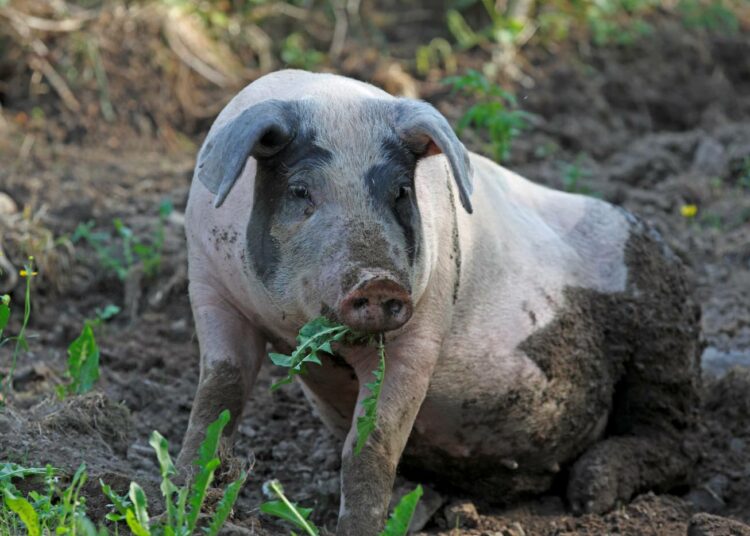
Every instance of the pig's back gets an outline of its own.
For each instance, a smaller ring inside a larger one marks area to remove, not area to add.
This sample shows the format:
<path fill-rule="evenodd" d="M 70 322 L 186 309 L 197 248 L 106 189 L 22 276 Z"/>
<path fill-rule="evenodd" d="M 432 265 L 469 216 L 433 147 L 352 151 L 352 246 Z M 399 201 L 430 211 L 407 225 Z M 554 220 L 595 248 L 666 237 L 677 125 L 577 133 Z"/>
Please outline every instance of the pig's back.
<path fill-rule="evenodd" d="M 460 287 L 454 313 L 456 333 L 461 332 L 479 351 L 513 353 L 520 343 L 550 322 L 563 304 L 565 288 L 582 288 L 604 293 L 622 292 L 627 286 L 625 251 L 631 225 L 625 212 L 598 199 L 556 191 L 537 185 L 478 155 L 471 155 L 475 172 L 474 215 L 459 213 L 459 233 L 462 257 Z"/>
<path fill-rule="evenodd" d="M 208 140 L 215 131 L 247 108 L 259 102 L 270 99 L 288 100 L 311 99 L 319 99 L 324 102 L 336 103 L 342 99 L 369 98 L 390 99 L 394 97 L 370 84 L 342 76 L 326 73 L 312 73 L 300 70 L 288 69 L 267 74 L 248 85 L 233 98 L 221 112 L 212 126 L 207 138 Z"/>

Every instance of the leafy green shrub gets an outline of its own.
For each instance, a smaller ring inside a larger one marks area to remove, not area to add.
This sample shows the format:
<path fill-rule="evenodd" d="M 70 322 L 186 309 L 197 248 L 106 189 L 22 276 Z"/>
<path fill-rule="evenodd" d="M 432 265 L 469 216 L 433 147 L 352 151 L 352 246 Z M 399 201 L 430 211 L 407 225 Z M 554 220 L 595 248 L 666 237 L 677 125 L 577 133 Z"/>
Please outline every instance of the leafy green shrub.
<path fill-rule="evenodd" d="M 284 41 L 282 47 L 280 55 L 282 60 L 288 67 L 297 68 L 308 70 L 313 70 L 318 66 L 325 61 L 325 54 L 317 50 L 308 47 L 302 34 L 295 32 L 289 35 Z"/>
<path fill-rule="evenodd" d="M 502 161 L 508 157 L 513 139 L 518 136 L 521 131 L 527 127 L 529 114 L 519 109 L 516 99 L 512 94 L 495 84 L 489 82 L 482 74 L 475 70 L 469 70 L 465 75 L 445 78 L 444 83 L 451 85 L 454 93 L 459 92 L 472 97 L 478 101 L 468 109 L 459 121 L 456 130 L 459 135 L 469 126 L 485 132 L 489 139 L 493 154 L 497 160 Z"/>
<path fill-rule="evenodd" d="M 7 509 L 0 510 L 0 533 L 4 536 L 27 534 L 31 536 L 58 534 L 82 535 L 97 534 L 87 517 L 85 511 L 85 498 L 79 494 L 87 479 L 86 466 L 81 464 L 67 487 L 58 488 L 58 471 L 48 465 L 44 468 L 27 468 L 11 463 L 5 463 L 0 466 L 0 493 Z M 30 491 L 27 498 L 23 497 L 11 481 L 15 478 L 24 478 L 31 476 L 44 476 L 44 492 Z"/>
<path fill-rule="evenodd" d="M 601 46 L 611 44 L 630 45 L 640 38 L 652 32 L 652 27 L 642 18 L 645 13 L 659 5 L 658 0 L 603 0 L 596 2 L 588 2 L 585 11 L 585 16 L 594 44 Z"/>
<path fill-rule="evenodd" d="M 208 425 L 205 438 L 199 449 L 198 458 L 194 463 L 198 470 L 190 485 L 178 486 L 171 480 L 177 473 L 168 450 L 168 442 L 162 435 L 155 431 L 151 435 L 150 444 L 156 453 L 162 478 L 161 489 L 165 501 L 166 519 L 161 521 L 152 520 L 148 514 L 146 494 L 137 483 L 131 482 L 129 493 L 127 498 L 118 495 L 102 482 L 102 490 L 112 502 L 116 513 L 109 518 L 117 521 L 124 519 L 128 527 L 135 536 L 189 536 L 196 530 L 208 489 L 221 463 L 217 455 L 221 433 L 230 420 L 229 410 L 224 410 L 216 421 Z M 215 536 L 228 518 L 241 488 L 248 476 L 244 470 L 237 479 L 225 488 L 223 496 L 203 530 L 204 535 Z"/>
<path fill-rule="evenodd" d="M 131 229 L 124 224 L 120 218 L 116 218 L 112 221 L 115 232 L 114 236 L 108 231 L 96 231 L 94 221 L 80 223 L 76 228 L 71 238 L 71 242 L 85 241 L 94 249 L 103 268 L 114 273 L 122 282 L 126 279 L 131 269 L 138 263 L 142 265 L 144 273 L 147 277 L 153 277 L 157 275 L 161 266 L 161 259 L 164 243 L 164 235 L 166 222 L 173 209 L 171 202 L 165 199 L 160 205 L 158 211 L 158 222 L 151 236 L 144 239 L 135 235 Z"/>
<path fill-rule="evenodd" d="M 446 22 L 449 30 L 456 40 L 460 48 L 469 49 L 475 46 L 496 43 L 502 45 L 513 45 L 524 29 L 523 22 L 506 14 L 498 9 L 497 3 L 491 0 L 475 0 L 467 2 L 462 2 L 463 5 L 450 9 L 446 13 Z M 474 30 L 467 22 L 461 13 L 461 10 L 480 2 L 490 20 L 488 25 L 478 30 Z"/>
<path fill-rule="evenodd" d="M 169 454 L 167 440 L 157 432 L 153 432 L 150 442 L 156 453 L 162 478 L 161 490 L 166 504 L 166 516 L 162 521 L 149 518 L 145 493 L 137 483 L 131 482 L 128 497 L 120 496 L 101 480 L 102 491 L 112 502 L 112 511 L 105 518 L 115 524 L 115 535 L 119 534 L 118 523 L 123 522 L 135 536 L 190 536 L 198 531 L 209 536 L 215 536 L 228 518 L 247 475 L 244 471 L 239 478 L 226 487 L 222 498 L 210 516 L 202 514 L 207 491 L 220 464 L 217 454 L 220 436 L 231 416 L 225 409 L 216 421 L 209 425 L 196 462 L 197 472 L 190 486 L 177 486 L 172 481 L 176 471 Z M 55 535 L 88 536 L 109 536 L 110 532 L 106 527 L 95 528 L 94 524 L 86 515 L 86 500 L 80 493 L 88 477 L 84 463 L 79 467 L 68 486 L 60 488 L 58 471 L 50 466 L 43 468 L 28 468 L 12 463 L 2 463 L 0 467 L 0 496 L 6 508 L 0 509 L 0 535 L 5 536 L 48 536 Z M 25 499 L 11 480 L 42 475 L 45 485 L 43 492 L 31 491 Z M 204 520 L 203 526 L 199 528 L 199 521 Z"/>
<path fill-rule="evenodd" d="M 740 23 L 737 17 L 732 10 L 732 3 L 725 0 L 680 0 L 676 6 L 681 16 L 684 24 L 689 28 L 701 28 L 710 31 L 727 31 L 733 33 L 737 33 L 740 28 Z"/>

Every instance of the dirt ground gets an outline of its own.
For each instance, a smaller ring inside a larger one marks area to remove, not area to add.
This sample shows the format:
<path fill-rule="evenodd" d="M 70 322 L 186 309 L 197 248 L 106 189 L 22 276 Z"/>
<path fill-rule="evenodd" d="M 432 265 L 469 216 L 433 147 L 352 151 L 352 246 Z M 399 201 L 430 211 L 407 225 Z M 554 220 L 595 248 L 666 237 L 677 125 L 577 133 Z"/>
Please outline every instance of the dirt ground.
<path fill-rule="evenodd" d="M 554 494 L 500 511 L 477 498 L 430 493 L 423 503 L 438 506 L 422 532 L 433 535 L 503 535 L 624 534 L 685 535 L 692 520 L 691 534 L 750 534 L 750 527 L 695 513 L 706 512 L 750 523 L 750 60 L 750 38 L 747 33 L 731 36 L 686 32 L 671 20 L 660 21 L 656 32 L 630 46 L 561 51 L 529 50 L 523 68 L 529 81 L 514 88 L 522 107 L 533 114 L 532 127 L 515 142 L 508 166 L 535 181 L 599 196 L 627 208 L 652 222 L 692 269 L 702 313 L 704 382 L 703 423 L 697 436 L 686 439 L 684 446 L 702 453 L 691 485 L 667 494 L 647 493 L 605 515 L 572 516 L 561 495 Z M 33 297 L 31 350 L 20 358 L 14 402 L 0 414 L 0 459 L 52 464 L 72 471 L 84 460 L 90 471 L 89 513 L 101 520 L 105 503 L 95 486 L 100 477 L 122 492 L 131 480 L 138 480 L 149 492 L 154 510 L 158 502 L 157 465 L 147 438 L 155 428 L 168 438 L 176 455 L 185 430 L 198 375 L 198 353 L 187 295 L 184 242 L 180 217 L 185 205 L 199 133 L 189 142 L 171 145 L 113 127 L 108 136 L 69 141 L 48 133 L 58 125 L 49 117 L 49 128 L 25 122 L 26 102 L 6 103 L 0 123 L 0 188 L 20 208 L 29 207 L 32 220 L 6 211 L 3 244 L 10 259 L 20 264 L 21 242 L 51 229 L 55 236 L 71 235 L 78 223 L 93 220 L 106 229 L 114 217 L 121 217 L 136 233 L 148 234 L 155 226 L 158 202 L 168 197 L 176 208 L 166 225 L 165 251 L 159 276 L 125 283 L 102 270 L 92 250 L 82 243 L 50 242 Z M 309 408 L 297 384 L 271 393 L 268 386 L 278 372 L 264 366 L 240 426 L 235 454 L 254 463 L 232 519 L 238 534 L 288 534 L 288 529 L 259 514 L 262 482 L 273 477 L 280 479 L 293 499 L 315 509 L 314 521 L 333 531 L 338 504 L 339 445 Z M 103 376 L 95 393 L 59 403 L 52 389 L 62 380 L 67 346 L 96 308 L 115 302 L 126 309 L 99 332 Z M 468 104 L 437 82 L 415 81 L 417 91 L 455 122 Z M 369 80 L 381 59 L 354 64 L 357 49 L 344 54 L 338 70 Z M 478 137 L 470 134 L 464 139 L 473 150 L 484 151 Z M 481 60 L 467 53 L 461 60 L 465 66 Z M 683 208 L 695 204 L 698 213 L 688 218 Z M 15 303 L 22 302 L 21 287 L 16 285 Z"/>

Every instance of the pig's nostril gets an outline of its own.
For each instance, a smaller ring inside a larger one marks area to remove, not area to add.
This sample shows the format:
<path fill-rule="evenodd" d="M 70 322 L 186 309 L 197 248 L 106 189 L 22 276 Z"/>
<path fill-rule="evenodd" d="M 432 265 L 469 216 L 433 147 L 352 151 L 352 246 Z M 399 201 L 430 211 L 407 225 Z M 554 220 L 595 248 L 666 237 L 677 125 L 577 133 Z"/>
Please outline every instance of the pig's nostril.
<path fill-rule="evenodd" d="M 368 305 L 368 299 L 366 298 L 356 298 L 352 303 L 352 304 L 355 309 L 360 309 Z"/>
<path fill-rule="evenodd" d="M 401 311 L 403 307 L 403 301 L 395 299 L 391 299 L 384 303 L 385 310 L 392 316 L 398 315 Z"/>
<path fill-rule="evenodd" d="M 359 285 L 341 300 L 338 307 L 337 315 L 341 322 L 349 326 L 353 330 L 364 333 L 375 333 L 389 331 L 397 329 L 404 325 L 411 317 L 413 306 L 408 291 L 401 285 L 392 280 L 384 278 L 373 278 Z"/>

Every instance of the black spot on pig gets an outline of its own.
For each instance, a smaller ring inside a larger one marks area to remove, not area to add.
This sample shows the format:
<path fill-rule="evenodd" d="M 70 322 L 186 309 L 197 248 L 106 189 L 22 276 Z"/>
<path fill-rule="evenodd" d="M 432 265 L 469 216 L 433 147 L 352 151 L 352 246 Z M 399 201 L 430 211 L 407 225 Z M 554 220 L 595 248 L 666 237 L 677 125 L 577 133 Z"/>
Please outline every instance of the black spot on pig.
<path fill-rule="evenodd" d="M 417 161 L 417 156 L 411 151 L 399 140 L 395 138 L 387 138 L 382 141 L 381 148 L 382 160 L 368 169 L 365 173 L 364 178 L 365 184 L 373 204 L 381 215 L 394 220 L 402 231 L 404 236 L 409 263 L 413 265 L 417 257 L 420 240 L 420 219 L 415 192 L 414 179 Z"/>
<path fill-rule="evenodd" d="M 317 136 L 314 129 L 308 128 L 299 131 L 293 141 L 271 158 L 258 158 L 253 206 L 247 229 L 247 245 L 252 254 L 252 268 L 263 282 L 267 283 L 273 276 L 280 260 L 280 246 L 271 234 L 271 230 L 288 190 L 288 178 L 303 168 L 309 170 L 321 167 L 332 159 L 331 152 L 317 144 Z"/>

